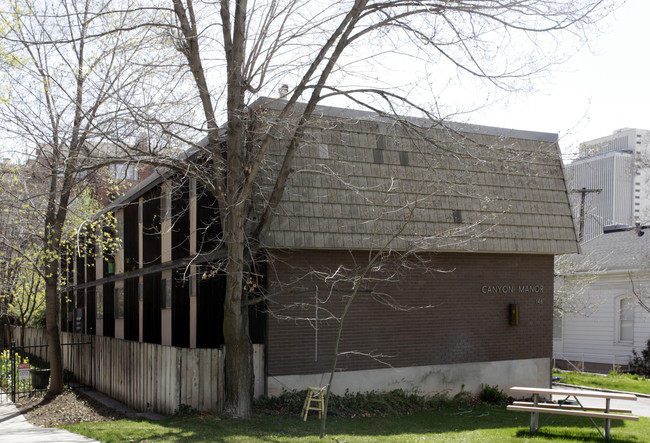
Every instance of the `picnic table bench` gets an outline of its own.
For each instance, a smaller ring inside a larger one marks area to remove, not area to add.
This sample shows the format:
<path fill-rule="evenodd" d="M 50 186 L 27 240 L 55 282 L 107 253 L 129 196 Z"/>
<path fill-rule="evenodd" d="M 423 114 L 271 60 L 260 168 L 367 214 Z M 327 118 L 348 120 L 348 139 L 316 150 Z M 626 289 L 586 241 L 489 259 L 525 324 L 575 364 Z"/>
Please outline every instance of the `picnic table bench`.
<path fill-rule="evenodd" d="M 517 401 L 507 407 L 507 410 L 529 412 L 531 413 L 530 426 L 531 435 L 544 425 L 553 414 L 570 415 L 588 417 L 599 432 L 606 440 L 610 442 L 610 425 L 612 419 L 638 421 L 638 417 L 631 414 L 631 409 L 610 408 L 611 399 L 636 401 L 636 396 L 632 394 L 592 391 L 523 387 L 512 387 L 509 391 L 513 394 L 527 394 L 532 396 L 532 402 Z M 604 399 L 604 407 L 585 407 L 577 397 L 587 397 Z M 564 396 L 564 400 L 557 403 L 540 402 L 540 396 L 551 396 L 553 395 Z M 593 419 L 600 418 L 604 419 L 604 433 Z M 539 413 L 549 414 L 546 420 L 539 426 Z M 574 399 L 577 404 L 567 404 L 570 398 Z"/>

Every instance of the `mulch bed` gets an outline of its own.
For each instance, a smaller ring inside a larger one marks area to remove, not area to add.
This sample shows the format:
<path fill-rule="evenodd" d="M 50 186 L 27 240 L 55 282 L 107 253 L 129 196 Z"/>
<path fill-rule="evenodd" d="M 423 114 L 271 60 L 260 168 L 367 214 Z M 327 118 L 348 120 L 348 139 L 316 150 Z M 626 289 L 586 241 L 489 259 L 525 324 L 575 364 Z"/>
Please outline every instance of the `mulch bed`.
<path fill-rule="evenodd" d="M 64 393 L 54 398 L 42 395 L 17 399 L 15 405 L 28 421 L 38 426 L 49 427 L 85 422 L 114 421 L 125 417 L 121 414 L 78 391 L 65 391 Z"/>

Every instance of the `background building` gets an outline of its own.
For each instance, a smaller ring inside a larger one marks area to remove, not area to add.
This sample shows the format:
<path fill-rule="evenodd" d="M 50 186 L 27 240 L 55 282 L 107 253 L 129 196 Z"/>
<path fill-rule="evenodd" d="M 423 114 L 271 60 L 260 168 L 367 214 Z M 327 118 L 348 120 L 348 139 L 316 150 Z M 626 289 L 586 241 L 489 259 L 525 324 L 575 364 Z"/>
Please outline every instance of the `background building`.
<path fill-rule="evenodd" d="M 647 225 L 650 220 L 650 162 L 648 158 L 650 143 L 650 130 L 625 128 L 616 131 L 611 135 L 586 142 L 581 145 L 578 159 L 566 167 L 567 183 L 570 192 L 576 223 L 584 228 L 581 244 L 582 254 L 572 257 L 565 263 L 561 282 L 556 281 L 556 288 L 565 283 L 581 294 L 573 302 L 572 308 L 555 312 L 553 353 L 558 366 L 608 371 L 617 366 L 627 366 L 634 350 L 641 352 L 650 336 L 650 315 L 638 302 L 638 298 L 647 299 L 650 279 L 649 256 L 649 235 L 640 236 L 638 230 L 632 229 L 636 224 Z M 604 235 L 603 228 L 612 225 L 625 225 L 629 229 Z M 557 307 L 562 300 L 556 300 Z"/>
<path fill-rule="evenodd" d="M 579 158 L 566 167 L 567 180 L 576 222 L 580 224 L 581 206 L 585 206 L 583 220 L 584 226 L 583 241 L 588 241 L 602 234 L 604 226 L 619 224 L 633 225 L 637 222 L 643 223 L 650 220 L 650 202 L 647 198 L 650 188 L 650 179 L 648 153 L 650 142 L 650 130 L 624 128 L 617 130 L 611 135 L 585 142 L 580 147 Z M 585 193 L 579 192 L 585 187 Z"/>

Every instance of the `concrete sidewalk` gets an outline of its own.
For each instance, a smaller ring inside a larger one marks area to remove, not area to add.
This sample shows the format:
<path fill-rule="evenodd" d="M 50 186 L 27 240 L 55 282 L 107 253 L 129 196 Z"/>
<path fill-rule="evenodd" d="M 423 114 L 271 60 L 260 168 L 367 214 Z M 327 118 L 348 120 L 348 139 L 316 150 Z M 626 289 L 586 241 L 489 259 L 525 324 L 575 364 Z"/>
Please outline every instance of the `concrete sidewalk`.
<path fill-rule="evenodd" d="M 36 426 L 28 422 L 6 395 L 0 395 L 0 442 L 5 443 L 65 442 L 97 442 L 97 441 L 62 429 L 44 428 Z"/>
<path fill-rule="evenodd" d="M 9 399 L 9 396 L 4 394 L 0 390 L 0 443 L 62 442 L 97 442 L 97 441 L 62 429 L 46 428 L 36 426 L 28 422 Z M 154 420 L 164 419 L 164 415 L 152 412 L 138 412 L 127 406 L 96 391 L 90 390 L 82 392 L 92 398 L 129 418 L 139 417 Z"/>

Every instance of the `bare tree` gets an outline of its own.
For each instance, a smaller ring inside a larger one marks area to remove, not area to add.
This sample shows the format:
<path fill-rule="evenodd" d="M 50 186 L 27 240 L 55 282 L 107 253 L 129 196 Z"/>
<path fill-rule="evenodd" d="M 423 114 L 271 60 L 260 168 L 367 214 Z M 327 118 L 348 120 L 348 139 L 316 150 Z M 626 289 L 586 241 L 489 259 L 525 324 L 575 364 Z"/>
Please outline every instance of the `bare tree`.
<path fill-rule="evenodd" d="M 598 307 L 600 301 L 589 294 L 589 287 L 597 281 L 600 275 L 604 273 L 604 265 L 606 258 L 595 254 L 581 254 L 556 256 L 555 263 L 554 313 L 558 318 L 568 314 L 588 316 Z"/>
<path fill-rule="evenodd" d="M 221 268 L 227 277 L 223 330 L 227 352 L 227 405 L 232 414 L 248 417 L 252 411 L 252 348 L 248 333 L 248 306 L 255 302 L 244 289 L 264 247 L 264 236 L 285 194 L 298 148 L 304 140 L 316 106 L 325 100 L 345 100 L 390 118 L 400 113 L 415 113 L 435 123 L 444 123 L 445 111 L 435 100 L 416 101 L 412 82 L 400 85 L 372 75 L 369 67 L 408 62 L 423 77 L 410 79 L 428 86 L 433 76 L 427 74 L 427 68 L 450 73 L 463 80 L 478 79 L 491 86 L 511 90 L 527 87 L 529 80 L 562 59 L 560 41 L 569 36 L 584 39 L 594 23 L 607 12 L 612 2 L 600 1 L 426 1 L 422 2 L 400 1 L 379 2 L 359 0 L 332 3 L 292 0 L 259 3 L 243 0 L 212 3 L 172 0 L 173 14 L 168 24 L 172 44 L 183 56 L 195 88 L 196 105 L 202 110 L 201 129 L 206 135 L 206 142 L 195 147 L 211 171 L 201 175 L 198 165 L 175 163 L 168 166 L 194 175 L 215 197 L 219 207 L 220 241 L 226 258 Z M 280 137 L 289 145 L 278 161 L 274 181 L 263 196 L 256 195 L 273 143 Z M 283 99 L 274 115 L 260 119 L 248 105 L 260 94 L 271 94 L 282 82 L 291 85 L 282 89 Z M 263 210 L 257 219 L 249 219 L 254 204 Z M 160 120 L 157 125 L 172 134 L 174 127 Z"/>
<path fill-rule="evenodd" d="M 42 310 L 42 278 L 39 265 L 42 261 L 41 248 L 34 246 L 40 243 L 39 229 L 41 225 L 38 215 L 33 206 L 39 203 L 39 199 L 32 199 L 36 188 L 29 179 L 30 175 L 24 167 L 6 162 L 3 165 L 0 177 L 0 197 L 4 203 L 0 219 L 0 323 L 6 324 L 13 322 L 23 325 L 31 320 L 37 310 Z M 9 331 L 7 331 L 5 339 L 9 341 Z"/>
<path fill-rule="evenodd" d="M 40 186 L 28 197 L 41 225 L 35 231 L 40 237 L 43 253 L 41 272 L 45 281 L 46 318 L 51 378 L 49 393 L 55 395 L 63 391 L 63 377 L 57 307 L 57 288 L 64 233 L 68 227 L 92 216 L 98 207 L 76 207 L 80 212 L 71 221 L 71 210 L 84 192 L 94 171 L 103 166 L 123 159 L 113 151 L 106 151 L 107 141 L 119 140 L 124 144 L 134 143 L 136 137 L 129 123 L 132 110 L 148 103 L 141 82 L 143 72 L 155 73 L 155 58 L 148 49 L 147 41 L 151 36 L 145 28 L 136 35 L 125 36 L 126 20 L 134 16 L 123 3 L 97 0 L 50 2 L 33 2 L 26 0 L 3 5 L 0 41 L 2 48 L 0 65 L 4 85 L 0 105 L 0 115 L 5 146 L 14 149 L 23 160 L 29 155 L 28 168 Z M 128 95 L 132 107 L 128 111 L 119 104 Z M 152 62 L 145 68 L 142 56 Z"/>

